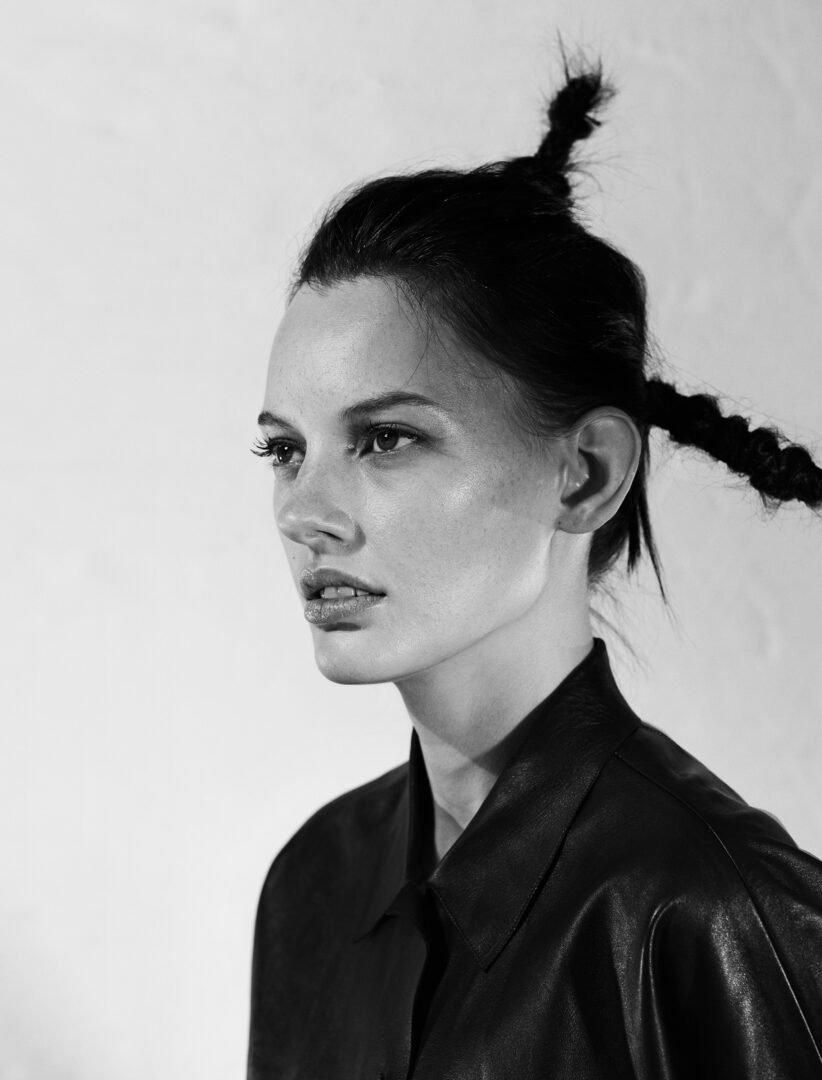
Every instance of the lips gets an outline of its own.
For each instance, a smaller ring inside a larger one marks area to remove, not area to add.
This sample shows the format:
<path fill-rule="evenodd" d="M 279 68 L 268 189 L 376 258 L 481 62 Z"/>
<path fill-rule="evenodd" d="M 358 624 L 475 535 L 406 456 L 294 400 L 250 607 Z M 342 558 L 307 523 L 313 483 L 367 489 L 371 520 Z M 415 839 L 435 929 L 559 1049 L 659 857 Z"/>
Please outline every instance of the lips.
<path fill-rule="evenodd" d="M 353 588 L 359 592 L 369 594 L 373 596 L 385 596 L 378 587 L 354 575 L 328 567 L 307 568 L 300 574 L 300 587 L 304 597 L 308 600 L 315 600 L 319 598 L 322 590 L 329 586 Z"/>
<path fill-rule="evenodd" d="M 307 621 L 316 625 L 320 625 L 336 623 L 344 619 L 351 619 L 382 603 L 385 598 L 385 594 L 366 594 L 357 596 L 311 599 L 307 600 L 304 607 L 304 616 Z"/>

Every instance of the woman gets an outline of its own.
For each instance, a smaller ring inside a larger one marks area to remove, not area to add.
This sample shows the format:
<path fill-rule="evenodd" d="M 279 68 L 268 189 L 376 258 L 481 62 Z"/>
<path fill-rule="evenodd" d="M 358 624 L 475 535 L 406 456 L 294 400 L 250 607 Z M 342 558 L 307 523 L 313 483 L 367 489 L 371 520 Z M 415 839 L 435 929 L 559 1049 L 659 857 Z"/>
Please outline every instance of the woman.
<path fill-rule="evenodd" d="M 659 377 L 648 377 L 644 280 L 632 262 L 577 223 L 571 196 L 571 148 L 598 124 L 593 115 L 611 93 L 599 69 L 569 70 L 549 109 L 550 129 L 535 154 L 466 171 L 438 170 L 371 181 L 331 207 L 303 254 L 272 352 L 258 447 L 275 468 L 275 516 L 313 635 L 316 661 L 324 676 L 339 683 L 395 682 L 412 723 L 410 761 L 329 803 L 311 817 L 276 856 L 262 891 L 255 930 L 248 1076 L 254 1080 L 593 1078 L 822 1077 L 822 864 L 800 850 L 772 816 L 749 806 L 700 762 L 633 713 L 613 679 L 604 641 L 591 632 L 589 596 L 625 551 L 629 570 L 647 550 L 664 592 L 644 494 L 651 424 L 746 475 L 767 502 L 796 499 L 822 507 L 822 472 L 804 449 L 720 412 L 714 397 L 683 395 Z"/>

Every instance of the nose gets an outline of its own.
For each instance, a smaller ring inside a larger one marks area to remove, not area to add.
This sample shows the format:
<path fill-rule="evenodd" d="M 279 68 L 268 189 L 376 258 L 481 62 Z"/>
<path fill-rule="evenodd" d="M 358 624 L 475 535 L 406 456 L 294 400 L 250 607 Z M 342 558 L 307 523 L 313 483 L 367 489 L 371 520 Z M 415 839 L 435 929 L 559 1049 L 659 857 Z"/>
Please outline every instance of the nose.
<path fill-rule="evenodd" d="M 345 544 L 353 542 L 357 532 L 356 523 L 343 504 L 351 501 L 344 496 L 345 487 L 343 478 L 334 475 L 330 467 L 315 460 L 310 466 L 306 461 L 300 466 L 297 476 L 288 482 L 282 494 L 275 494 L 275 521 L 280 532 L 291 541 L 310 546 L 330 538 Z"/>

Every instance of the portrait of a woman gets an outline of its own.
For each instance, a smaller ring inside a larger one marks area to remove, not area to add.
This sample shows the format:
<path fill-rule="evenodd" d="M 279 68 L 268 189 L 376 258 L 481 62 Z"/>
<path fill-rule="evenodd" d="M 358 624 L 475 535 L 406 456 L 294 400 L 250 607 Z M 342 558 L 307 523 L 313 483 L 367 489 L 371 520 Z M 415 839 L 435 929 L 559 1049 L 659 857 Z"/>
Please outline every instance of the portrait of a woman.
<path fill-rule="evenodd" d="M 579 150 L 613 107 L 613 89 L 598 63 L 567 60 L 534 153 L 463 169 L 430 168 L 368 181 L 334 200 L 302 251 L 271 353 L 255 450 L 273 467 L 275 520 L 323 677 L 340 684 L 394 683 L 410 722 L 409 760 L 320 807 L 275 854 L 262 888 L 254 933 L 248 1080 L 531 1080 L 822 1078 L 822 863 L 799 847 L 772 813 L 752 807 L 711 769 L 633 708 L 615 679 L 606 642 L 592 627 L 590 595 L 623 560 L 629 572 L 645 559 L 665 588 L 646 495 L 651 428 L 748 482 L 770 507 L 793 501 L 822 509 L 822 470 L 805 447 L 721 410 L 715 395 L 682 393 L 650 353 L 644 275 L 631 259 L 581 223 L 572 183 Z"/>

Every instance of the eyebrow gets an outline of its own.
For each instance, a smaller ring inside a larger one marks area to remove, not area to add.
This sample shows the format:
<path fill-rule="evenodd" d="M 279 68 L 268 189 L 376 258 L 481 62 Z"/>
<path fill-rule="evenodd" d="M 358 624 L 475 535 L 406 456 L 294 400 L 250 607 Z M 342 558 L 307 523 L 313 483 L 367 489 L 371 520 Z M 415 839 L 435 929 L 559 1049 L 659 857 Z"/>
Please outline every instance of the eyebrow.
<path fill-rule="evenodd" d="M 354 403 L 342 409 L 339 414 L 340 422 L 351 423 L 371 413 L 402 405 L 414 405 L 434 409 L 449 416 L 448 410 L 441 404 L 421 394 L 401 391 L 393 391 Z M 261 426 L 271 426 L 275 425 L 292 426 L 288 421 L 266 410 L 260 413 L 257 423 Z"/>

